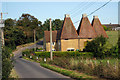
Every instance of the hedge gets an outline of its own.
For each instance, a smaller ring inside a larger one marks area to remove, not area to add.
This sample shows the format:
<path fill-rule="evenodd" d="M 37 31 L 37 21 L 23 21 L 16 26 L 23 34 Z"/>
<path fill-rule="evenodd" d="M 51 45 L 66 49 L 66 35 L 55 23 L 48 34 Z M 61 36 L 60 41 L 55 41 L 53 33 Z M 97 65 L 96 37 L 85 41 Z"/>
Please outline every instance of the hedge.
<path fill-rule="evenodd" d="M 56 57 L 79 57 L 80 56 L 89 58 L 87 57 L 93 57 L 93 53 L 87 52 L 81 52 L 75 51 L 67 52 L 69 51 L 63 52 L 59 51 L 55 51 L 54 53 L 53 51 L 53 56 Z M 43 52 L 35 52 L 35 55 L 39 57 L 44 57 L 49 58 L 50 56 L 50 52 L 45 52 L 47 51 Z"/>

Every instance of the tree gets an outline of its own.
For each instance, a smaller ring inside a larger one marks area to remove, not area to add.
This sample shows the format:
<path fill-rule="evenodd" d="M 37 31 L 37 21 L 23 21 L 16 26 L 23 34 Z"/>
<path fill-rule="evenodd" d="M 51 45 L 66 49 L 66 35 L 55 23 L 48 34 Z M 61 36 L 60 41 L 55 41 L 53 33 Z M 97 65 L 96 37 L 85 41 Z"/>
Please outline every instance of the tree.
<path fill-rule="evenodd" d="M 34 29 L 42 25 L 42 22 L 41 21 L 37 21 L 39 20 L 33 16 L 29 14 L 22 14 L 22 15 L 17 22 L 17 26 L 21 26 L 26 27 L 30 29 Z"/>
<path fill-rule="evenodd" d="M 63 20 L 57 19 L 56 19 L 52 21 L 53 25 L 53 29 L 56 30 L 60 30 L 63 24 Z"/>
<path fill-rule="evenodd" d="M 103 27 L 105 31 L 112 30 L 110 28 L 104 25 L 103 26 Z"/>
<path fill-rule="evenodd" d="M 63 24 L 63 20 L 57 19 L 53 20 L 52 21 L 52 30 L 60 30 Z M 50 23 L 48 19 L 44 22 L 43 26 L 43 30 L 48 30 L 49 32 L 50 28 L 50 24 L 48 23 Z"/>
<path fill-rule="evenodd" d="M 91 41 L 87 43 L 87 44 L 84 50 L 88 52 L 93 52 L 95 58 L 96 57 L 103 58 L 104 57 L 104 53 L 105 47 L 104 46 L 106 43 L 107 39 L 102 36 L 98 37 Z"/>
<path fill-rule="evenodd" d="M 5 40 L 5 44 L 6 46 L 12 48 L 10 49 L 15 49 L 16 47 L 17 46 L 25 43 L 25 37 L 26 37 L 24 33 L 23 34 L 23 30 L 22 32 L 19 28 L 15 27 L 8 27 L 10 28 L 5 28 L 4 31 Z"/>
<path fill-rule="evenodd" d="M 42 27 L 44 31 L 47 30 L 49 31 L 50 29 L 50 24 L 49 19 L 46 19 L 46 21 L 44 21 L 44 23 Z"/>
<path fill-rule="evenodd" d="M 9 18 L 5 20 L 5 26 L 8 27 L 14 26 L 15 22 L 13 19 Z"/>

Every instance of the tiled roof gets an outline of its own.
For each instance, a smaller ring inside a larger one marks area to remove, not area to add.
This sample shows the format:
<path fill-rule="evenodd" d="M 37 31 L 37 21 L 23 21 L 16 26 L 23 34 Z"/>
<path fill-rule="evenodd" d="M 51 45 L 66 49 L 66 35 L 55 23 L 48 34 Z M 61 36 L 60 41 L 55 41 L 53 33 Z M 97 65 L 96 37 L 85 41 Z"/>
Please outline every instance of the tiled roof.
<path fill-rule="evenodd" d="M 95 18 L 93 19 L 92 24 L 91 26 L 89 19 L 88 21 L 87 15 L 86 17 L 84 14 L 81 20 L 80 24 L 77 31 L 76 30 L 68 14 L 67 17 L 65 17 L 63 25 L 61 29 L 62 30 L 56 31 L 52 31 L 52 41 L 54 42 L 59 39 L 78 39 L 76 38 L 83 39 L 94 38 L 100 35 L 103 35 L 104 37 L 108 37 L 100 22 L 98 18 L 97 19 Z M 46 42 L 50 42 L 50 31 L 44 31 L 44 35 Z"/>
<path fill-rule="evenodd" d="M 50 31 L 44 31 L 44 35 L 46 42 L 50 42 Z M 52 31 L 52 42 L 55 42 L 57 38 L 58 31 Z"/>
<path fill-rule="evenodd" d="M 97 36 L 101 36 L 101 35 L 107 38 L 108 38 L 108 37 L 103 27 L 102 26 L 101 22 L 100 22 L 99 18 L 94 18 L 92 22 L 92 25 L 94 29 L 97 34 Z"/>
<path fill-rule="evenodd" d="M 95 31 L 91 25 L 90 22 L 87 17 L 82 17 L 82 19 L 79 26 L 77 31 L 79 36 L 79 38 L 86 38 L 84 39 L 89 38 L 94 38 L 98 35 L 95 33 Z"/>
<path fill-rule="evenodd" d="M 78 35 L 76 30 L 72 22 L 70 17 L 65 17 L 63 25 L 60 33 L 61 37 L 61 39 L 73 39 L 78 38 Z"/>

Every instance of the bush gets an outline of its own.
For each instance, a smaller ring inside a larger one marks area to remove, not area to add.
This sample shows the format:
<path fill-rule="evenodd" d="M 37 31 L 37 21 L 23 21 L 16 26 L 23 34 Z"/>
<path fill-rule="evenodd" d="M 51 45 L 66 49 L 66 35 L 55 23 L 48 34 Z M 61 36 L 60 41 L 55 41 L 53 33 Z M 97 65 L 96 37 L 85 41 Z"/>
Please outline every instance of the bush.
<path fill-rule="evenodd" d="M 105 48 L 104 46 L 106 43 L 107 39 L 102 36 L 98 37 L 91 41 L 87 43 L 86 47 L 85 47 L 84 51 L 91 52 L 93 52 L 94 56 L 94 57 L 103 58 L 104 58 L 105 54 L 104 52 Z"/>
<path fill-rule="evenodd" d="M 109 57 L 118 58 L 118 46 L 113 46 L 113 47 L 109 49 L 106 53 L 106 56 Z"/>
<path fill-rule="evenodd" d="M 10 54 L 12 54 L 12 50 L 10 48 L 6 47 L 5 46 L 2 50 L 2 80 L 7 80 L 8 79 L 13 66 L 12 63 Z"/>

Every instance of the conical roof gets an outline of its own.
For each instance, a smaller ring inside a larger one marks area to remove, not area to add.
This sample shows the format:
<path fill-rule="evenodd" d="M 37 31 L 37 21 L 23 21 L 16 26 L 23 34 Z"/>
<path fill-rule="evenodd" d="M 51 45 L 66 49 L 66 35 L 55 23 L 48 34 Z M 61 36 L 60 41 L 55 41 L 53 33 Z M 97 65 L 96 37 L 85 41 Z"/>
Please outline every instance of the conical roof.
<path fill-rule="evenodd" d="M 79 36 L 79 38 L 85 38 L 83 39 L 90 38 L 95 38 L 97 35 L 95 31 L 91 25 L 89 20 L 88 19 L 86 14 L 83 14 L 83 16 L 81 20 L 80 24 L 77 31 Z"/>
<path fill-rule="evenodd" d="M 73 39 L 78 38 L 78 35 L 76 30 L 73 24 L 69 15 L 65 15 L 65 17 L 63 25 L 60 33 L 61 35 L 61 39 Z"/>
<path fill-rule="evenodd" d="M 94 16 L 92 23 L 92 25 L 94 29 L 97 34 L 97 36 L 101 36 L 102 35 L 104 37 L 108 38 L 108 37 L 100 21 L 98 17 L 99 16 Z"/>

